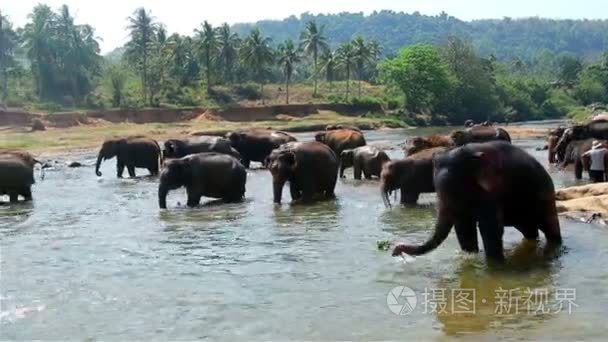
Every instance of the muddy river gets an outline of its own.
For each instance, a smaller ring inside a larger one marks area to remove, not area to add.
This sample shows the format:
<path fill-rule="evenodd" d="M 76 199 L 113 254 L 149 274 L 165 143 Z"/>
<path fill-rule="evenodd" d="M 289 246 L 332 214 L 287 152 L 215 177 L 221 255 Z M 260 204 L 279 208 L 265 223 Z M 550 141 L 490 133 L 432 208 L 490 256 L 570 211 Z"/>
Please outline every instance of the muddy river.
<path fill-rule="evenodd" d="M 422 340 L 451 338 L 472 339 L 604 339 L 608 309 L 608 231 L 602 227 L 561 219 L 565 246 L 558 260 L 543 260 L 536 247 L 521 243 L 521 235 L 510 227 L 504 230 L 508 264 L 500 268 L 488 266 L 483 255 L 471 256 L 461 254 L 454 233 L 435 252 L 413 259 L 394 258 L 376 247 L 379 240 L 421 242 L 429 235 L 434 222 L 434 196 L 423 195 L 420 207 L 384 209 L 376 181 L 339 180 L 336 200 L 310 206 L 272 205 L 271 176 L 265 169 L 248 171 L 246 199 L 243 203 L 227 205 L 207 204 L 195 210 L 185 209 L 185 191 L 174 191 L 168 199 L 169 211 L 158 210 L 156 179 L 146 178 L 120 180 L 113 178 L 115 161 L 108 161 L 102 166 L 103 178 L 95 177 L 93 167 L 49 170 L 34 188 L 34 203 L 29 205 L 0 206 L 1 277 L 0 282 L 0 339 L 66 339 L 159 340 L 168 339 L 287 340 L 362 340 L 395 339 Z M 431 130 L 391 130 L 365 133 L 369 142 L 383 146 L 394 145 L 409 136 L 427 133 Z M 545 162 L 545 152 L 535 151 L 541 140 L 519 140 L 514 142 Z M 574 184 L 572 173 L 550 169 L 557 187 Z M 92 165 L 93 154 L 76 157 Z M 401 149 L 389 150 L 390 157 L 402 157 Z M 310 139 L 313 134 L 302 134 L 300 139 Z"/>

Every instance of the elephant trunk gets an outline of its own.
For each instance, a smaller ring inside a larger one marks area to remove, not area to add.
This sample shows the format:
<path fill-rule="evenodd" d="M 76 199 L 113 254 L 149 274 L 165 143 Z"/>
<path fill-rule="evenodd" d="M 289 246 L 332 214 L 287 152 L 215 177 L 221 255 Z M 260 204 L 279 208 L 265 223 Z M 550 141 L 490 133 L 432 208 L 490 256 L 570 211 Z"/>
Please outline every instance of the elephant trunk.
<path fill-rule="evenodd" d="M 452 219 L 446 213 L 442 213 L 442 208 L 440 208 L 438 220 L 433 235 L 424 244 L 416 246 L 412 245 L 399 245 L 394 248 L 392 255 L 397 257 L 403 253 L 414 256 L 423 255 L 437 248 L 447 237 L 452 229 L 453 223 Z"/>
<path fill-rule="evenodd" d="M 158 198 L 159 204 L 160 209 L 165 209 L 167 208 L 166 203 L 166 198 L 169 191 L 168 187 L 163 185 L 162 182 L 159 186 L 158 194 Z"/>
<path fill-rule="evenodd" d="M 282 194 L 282 190 L 284 185 L 286 182 L 286 180 L 281 178 L 275 175 L 275 180 L 274 178 L 273 183 L 274 203 L 279 204 L 281 203 Z"/>
<path fill-rule="evenodd" d="M 389 187 L 387 182 L 383 180 L 381 184 L 380 190 L 382 199 L 383 199 L 384 204 L 387 208 L 391 208 L 390 197 L 389 199 L 389 194 L 392 190 Z"/>
<path fill-rule="evenodd" d="M 97 158 L 95 172 L 98 177 L 102 176 L 102 173 L 99 171 L 101 163 L 104 158 L 103 150 L 101 151 L 100 151 Z"/>

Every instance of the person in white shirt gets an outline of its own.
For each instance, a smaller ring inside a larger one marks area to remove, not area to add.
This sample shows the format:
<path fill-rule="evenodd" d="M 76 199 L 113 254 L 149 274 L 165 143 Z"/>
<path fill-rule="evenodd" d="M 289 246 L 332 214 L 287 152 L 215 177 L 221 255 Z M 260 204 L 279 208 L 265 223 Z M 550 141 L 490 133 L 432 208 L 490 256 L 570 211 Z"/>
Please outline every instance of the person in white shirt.
<path fill-rule="evenodd" d="M 606 142 L 594 141 L 591 149 L 583 154 L 583 160 L 585 164 L 589 166 L 589 175 L 593 183 L 605 182 L 606 178 L 606 172 L 608 169 L 608 160 L 607 156 L 608 150 Z"/>

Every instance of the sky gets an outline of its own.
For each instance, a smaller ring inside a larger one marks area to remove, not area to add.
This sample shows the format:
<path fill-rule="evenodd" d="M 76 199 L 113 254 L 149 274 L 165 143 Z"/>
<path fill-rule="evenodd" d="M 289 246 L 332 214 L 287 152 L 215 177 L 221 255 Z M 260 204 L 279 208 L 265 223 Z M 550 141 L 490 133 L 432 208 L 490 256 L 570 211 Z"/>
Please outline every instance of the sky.
<path fill-rule="evenodd" d="M 218 1 L 198 0 L 9 0 L 1 0 L 0 9 L 17 26 L 23 26 L 27 21 L 27 15 L 37 3 L 45 3 L 55 9 L 64 4 L 68 5 L 77 23 L 86 23 L 92 25 L 101 39 L 101 53 L 106 53 L 119 46 L 123 45 L 127 38 L 126 19 L 137 8 L 142 6 L 151 11 L 153 16 L 159 21 L 165 24 L 169 32 L 177 32 L 181 34 L 189 34 L 206 19 L 215 26 L 225 22 L 229 23 L 252 22 L 265 19 L 281 19 L 306 12 L 314 14 L 321 13 L 360 12 L 369 13 L 386 9 L 397 11 L 412 12 L 417 11 L 423 14 L 436 15 L 442 11 L 463 20 L 510 17 L 515 18 L 537 16 L 550 18 L 591 19 L 608 19 L 608 0 L 420 0 L 239 0 L 222 0 Z"/>

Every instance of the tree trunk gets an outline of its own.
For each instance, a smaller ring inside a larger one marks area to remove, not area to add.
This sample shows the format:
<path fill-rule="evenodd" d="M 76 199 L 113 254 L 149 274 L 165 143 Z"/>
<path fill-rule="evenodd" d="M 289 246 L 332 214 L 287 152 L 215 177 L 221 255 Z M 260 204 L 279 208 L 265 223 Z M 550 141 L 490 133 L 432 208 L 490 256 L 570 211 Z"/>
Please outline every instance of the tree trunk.
<path fill-rule="evenodd" d="M 346 80 L 346 100 L 347 102 L 349 98 L 350 84 L 350 68 L 351 67 L 347 66 L 347 70 L 346 71 L 347 75 Z"/>
<path fill-rule="evenodd" d="M 286 103 L 288 106 L 289 102 L 289 91 L 290 77 L 287 77 L 286 80 Z"/>
<path fill-rule="evenodd" d="M 316 48 L 313 53 L 314 67 L 313 76 L 314 82 L 314 86 L 313 97 L 316 97 L 317 95 L 317 76 L 318 64 L 317 66 L 318 60 L 318 54 L 316 50 Z"/>
<path fill-rule="evenodd" d="M 260 84 L 261 88 L 261 93 L 262 105 L 265 105 L 264 88 L 264 83 L 262 80 Z"/>
<path fill-rule="evenodd" d="M 206 58 L 206 72 L 207 90 L 207 94 L 210 94 L 211 81 L 210 72 L 210 58 L 209 53 L 208 51 Z"/>

